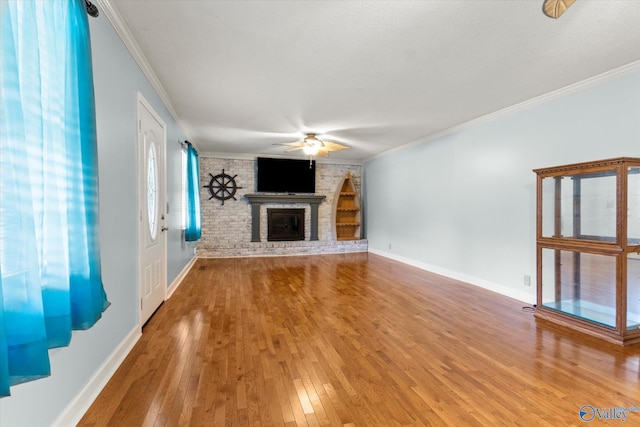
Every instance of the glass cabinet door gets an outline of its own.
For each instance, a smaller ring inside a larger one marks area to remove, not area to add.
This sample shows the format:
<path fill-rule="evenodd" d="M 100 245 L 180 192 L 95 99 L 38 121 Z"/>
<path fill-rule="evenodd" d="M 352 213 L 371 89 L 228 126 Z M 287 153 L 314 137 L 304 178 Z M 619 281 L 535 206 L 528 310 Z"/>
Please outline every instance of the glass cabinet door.
<path fill-rule="evenodd" d="M 546 237 L 567 238 L 602 241 L 615 242 L 616 238 L 616 170 L 597 173 L 547 177 L 542 180 L 542 208 L 543 212 L 542 235 Z"/>
<path fill-rule="evenodd" d="M 628 254 L 627 265 L 627 325 L 626 323 L 627 330 L 636 330 L 640 329 L 640 254 L 636 253 Z"/>
<path fill-rule="evenodd" d="M 551 309 L 613 328 L 616 326 L 616 257 L 572 251 L 549 249 L 542 249 L 542 306 Z"/>
<path fill-rule="evenodd" d="M 628 168 L 627 183 L 627 229 L 628 245 L 640 245 L 640 167 L 637 166 Z"/>

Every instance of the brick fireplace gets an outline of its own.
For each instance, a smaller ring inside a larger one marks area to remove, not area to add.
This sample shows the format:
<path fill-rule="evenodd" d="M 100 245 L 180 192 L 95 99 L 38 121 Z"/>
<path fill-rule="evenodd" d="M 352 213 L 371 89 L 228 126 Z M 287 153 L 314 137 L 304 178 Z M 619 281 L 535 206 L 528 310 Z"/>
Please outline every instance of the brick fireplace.
<path fill-rule="evenodd" d="M 240 187 L 234 199 L 229 199 L 222 205 L 219 200 L 210 199 L 206 187 L 201 190 L 202 238 L 198 244 L 197 255 L 203 257 L 230 257 L 294 255 L 357 252 L 368 251 L 368 244 L 366 240 L 347 241 L 337 241 L 332 223 L 335 219 L 335 194 L 346 173 L 350 171 L 354 178 L 357 190 L 360 191 L 361 166 L 354 165 L 318 163 L 316 173 L 316 194 L 277 194 L 255 193 L 256 160 L 244 159 L 232 159 L 202 156 L 200 162 L 201 186 L 205 186 L 210 180 L 209 174 L 218 175 L 222 169 L 233 176 L 237 174 L 236 183 Z M 268 235 L 268 209 L 304 209 L 304 240 L 270 241 Z"/>
<path fill-rule="evenodd" d="M 251 206 L 251 230 L 252 242 L 261 242 L 261 206 L 264 204 L 301 204 L 310 206 L 310 241 L 318 240 L 318 219 L 319 205 L 325 200 L 326 196 L 308 195 L 295 195 L 263 194 L 246 194 L 244 197 L 248 200 Z M 298 239 L 286 239 L 289 240 L 304 240 L 304 209 L 291 209 L 301 213 L 302 220 L 302 238 Z M 286 209 L 278 209 L 283 212 Z M 270 242 L 274 239 L 268 239 Z"/>

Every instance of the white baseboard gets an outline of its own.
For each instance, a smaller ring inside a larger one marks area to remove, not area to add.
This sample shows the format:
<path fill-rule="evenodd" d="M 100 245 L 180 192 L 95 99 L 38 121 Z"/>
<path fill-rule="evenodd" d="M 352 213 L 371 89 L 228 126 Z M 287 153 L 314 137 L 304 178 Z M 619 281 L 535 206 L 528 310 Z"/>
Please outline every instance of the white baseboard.
<path fill-rule="evenodd" d="M 369 249 L 369 252 L 378 255 L 397 261 L 437 274 L 489 290 L 497 293 L 523 302 L 529 304 L 535 304 L 535 295 L 534 295 L 505 286 L 464 274 L 442 268 L 425 263 L 386 252 L 373 249 Z"/>
<path fill-rule="evenodd" d="M 183 269 L 173 281 L 167 289 L 165 300 L 169 299 L 182 282 L 190 270 L 197 260 L 199 258 L 195 255 L 187 264 Z"/>
<path fill-rule="evenodd" d="M 60 427 L 73 426 L 77 425 L 86 412 L 126 357 L 140 338 L 142 334 L 138 324 L 114 350 L 80 392 L 61 413 L 51 425 Z"/>

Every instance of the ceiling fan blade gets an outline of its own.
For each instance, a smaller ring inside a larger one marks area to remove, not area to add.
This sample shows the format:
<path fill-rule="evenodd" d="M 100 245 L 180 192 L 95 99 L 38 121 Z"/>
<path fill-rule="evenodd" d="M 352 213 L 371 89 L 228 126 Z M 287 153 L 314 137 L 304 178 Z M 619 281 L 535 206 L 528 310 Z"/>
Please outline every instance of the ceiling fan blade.
<path fill-rule="evenodd" d="M 291 148 L 287 150 L 284 151 L 286 152 L 290 152 L 303 149 L 305 147 L 301 146 L 299 146 L 297 147 Z"/>
<path fill-rule="evenodd" d="M 314 156 L 317 156 L 328 157 L 328 151 L 320 149 Z"/>
<path fill-rule="evenodd" d="M 297 141 L 299 142 L 281 143 L 275 143 L 272 145 L 281 145 L 293 147 L 301 148 L 306 145 L 305 144 L 303 141 Z"/>
<path fill-rule="evenodd" d="M 543 11 L 546 16 L 556 19 L 560 17 L 576 0 L 545 0 L 543 4 Z"/>
<path fill-rule="evenodd" d="M 335 142 L 326 140 L 321 140 L 324 145 L 321 150 L 332 151 L 339 151 L 344 150 L 350 148 L 346 146 Z"/>

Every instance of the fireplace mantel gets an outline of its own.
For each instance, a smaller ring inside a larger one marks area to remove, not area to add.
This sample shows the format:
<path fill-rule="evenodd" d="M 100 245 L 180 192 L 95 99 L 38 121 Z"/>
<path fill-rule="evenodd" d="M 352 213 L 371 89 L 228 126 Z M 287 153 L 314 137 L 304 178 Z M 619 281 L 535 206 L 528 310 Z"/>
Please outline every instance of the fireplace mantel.
<path fill-rule="evenodd" d="M 309 204 L 311 209 L 310 212 L 310 240 L 318 240 L 318 210 L 319 204 L 325 200 L 326 196 L 297 194 L 246 194 L 244 197 L 248 200 L 251 205 L 252 227 L 252 242 L 260 242 L 260 208 L 262 204 L 270 203 L 291 204 Z"/>
<path fill-rule="evenodd" d="M 248 199 L 251 204 L 258 203 L 296 203 L 318 205 L 325 200 L 326 196 L 303 194 L 246 194 L 244 197 Z"/>

